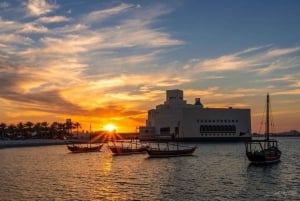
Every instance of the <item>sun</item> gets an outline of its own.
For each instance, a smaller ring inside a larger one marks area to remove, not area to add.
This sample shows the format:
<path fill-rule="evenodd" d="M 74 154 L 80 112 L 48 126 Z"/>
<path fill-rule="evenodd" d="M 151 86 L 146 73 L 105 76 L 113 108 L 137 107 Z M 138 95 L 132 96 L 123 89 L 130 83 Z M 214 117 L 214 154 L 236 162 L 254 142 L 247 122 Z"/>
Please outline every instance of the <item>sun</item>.
<path fill-rule="evenodd" d="M 115 131 L 117 127 L 115 125 L 111 124 L 108 124 L 104 126 L 104 130 L 110 132 L 111 132 Z"/>

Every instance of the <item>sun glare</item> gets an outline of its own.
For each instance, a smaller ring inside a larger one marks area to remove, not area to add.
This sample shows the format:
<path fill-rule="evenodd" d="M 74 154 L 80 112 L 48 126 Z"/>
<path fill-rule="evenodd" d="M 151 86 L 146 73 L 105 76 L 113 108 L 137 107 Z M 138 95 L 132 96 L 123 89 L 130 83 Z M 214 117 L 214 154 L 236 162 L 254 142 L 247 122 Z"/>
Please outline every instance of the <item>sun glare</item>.
<path fill-rule="evenodd" d="M 104 126 L 104 130 L 110 132 L 111 132 L 116 130 L 116 126 L 112 124 L 108 124 Z"/>

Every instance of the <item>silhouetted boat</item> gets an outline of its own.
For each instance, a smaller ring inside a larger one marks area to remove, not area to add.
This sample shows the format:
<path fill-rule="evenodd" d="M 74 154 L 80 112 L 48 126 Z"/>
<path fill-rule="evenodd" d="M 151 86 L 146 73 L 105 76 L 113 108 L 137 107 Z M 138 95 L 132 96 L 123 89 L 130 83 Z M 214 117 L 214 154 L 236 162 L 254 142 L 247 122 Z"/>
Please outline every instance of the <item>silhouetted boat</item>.
<path fill-rule="evenodd" d="M 269 124 L 270 119 L 269 114 L 270 116 L 270 105 L 269 94 L 267 94 L 267 105 L 266 120 L 265 127 L 266 125 L 265 132 L 265 139 L 261 140 L 251 140 L 247 142 L 246 142 L 245 146 L 246 150 L 246 154 L 249 161 L 254 164 L 265 164 L 280 162 L 281 152 L 278 147 L 278 143 L 276 139 L 271 140 L 269 137 L 270 133 L 269 132 L 269 128 L 270 122 Z"/>
<path fill-rule="evenodd" d="M 193 154 L 197 147 L 195 146 L 191 147 L 187 147 L 182 145 L 176 144 L 162 143 L 158 143 L 156 147 L 151 146 L 147 148 L 147 153 L 148 153 L 150 158 L 160 158 L 171 157 L 186 156 L 190 156 Z M 162 144 L 166 145 L 162 147 L 161 146 Z"/>
<path fill-rule="evenodd" d="M 122 155 L 137 154 L 146 153 L 146 151 L 147 145 L 142 144 L 136 139 L 131 139 L 130 141 L 126 140 L 122 140 L 114 141 L 109 142 L 108 147 L 114 155 Z"/>
<path fill-rule="evenodd" d="M 101 144 L 96 146 L 86 145 L 88 146 L 81 145 L 77 145 L 73 144 L 71 145 L 67 145 L 68 150 L 69 150 L 73 153 L 78 153 L 93 152 L 99 152 L 101 149 L 103 145 L 104 144 Z"/>
<path fill-rule="evenodd" d="M 71 142 L 67 143 L 67 147 L 69 151 L 70 150 L 73 153 L 80 153 L 95 152 L 99 152 L 101 149 L 103 145 L 103 144 L 92 146 L 92 144 L 91 133 L 89 136 L 89 140 L 88 144 L 85 145 L 81 144 L 75 144 L 75 143 L 71 141 Z M 71 145 L 69 144 L 71 143 Z"/>

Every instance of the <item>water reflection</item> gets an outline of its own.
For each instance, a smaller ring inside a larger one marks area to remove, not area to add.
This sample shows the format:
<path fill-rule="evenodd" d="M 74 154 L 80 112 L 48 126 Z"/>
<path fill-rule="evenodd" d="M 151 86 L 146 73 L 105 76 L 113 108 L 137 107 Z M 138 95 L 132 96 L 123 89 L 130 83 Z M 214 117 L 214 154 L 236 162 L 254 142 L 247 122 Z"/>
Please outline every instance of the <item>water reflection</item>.
<path fill-rule="evenodd" d="M 104 168 L 100 168 L 100 170 L 103 169 L 103 172 L 105 176 L 106 176 L 110 175 L 112 168 L 112 163 L 113 159 L 111 155 L 106 155 L 108 156 L 104 157 L 104 161 L 99 164 L 103 164 L 102 167 Z"/>
<path fill-rule="evenodd" d="M 132 155 L 115 157 L 105 148 L 99 153 L 69 154 L 65 146 L 57 146 L 9 149 L 0 150 L 1 161 L 0 166 L 0 195 L 3 200 L 133 200 L 265 200 L 297 200 L 300 196 L 299 190 L 300 170 L 300 165 L 298 149 L 300 140 L 291 140 L 281 144 L 283 151 L 282 162 L 271 166 L 259 167 L 250 165 L 245 157 L 244 144 L 199 144 L 194 156 L 188 157 L 161 159 L 148 159 L 148 155 Z"/>

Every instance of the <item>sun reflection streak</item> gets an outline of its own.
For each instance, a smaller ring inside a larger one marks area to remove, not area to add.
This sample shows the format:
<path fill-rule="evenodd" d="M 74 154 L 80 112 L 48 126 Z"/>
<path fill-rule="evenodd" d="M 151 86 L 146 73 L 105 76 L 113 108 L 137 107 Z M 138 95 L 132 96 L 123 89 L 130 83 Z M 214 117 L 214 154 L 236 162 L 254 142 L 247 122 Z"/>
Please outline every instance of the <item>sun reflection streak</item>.
<path fill-rule="evenodd" d="M 107 155 L 104 159 L 105 160 L 101 162 L 103 162 L 103 172 L 105 176 L 110 176 L 110 175 L 112 168 L 112 160 L 113 160 L 111 155 Z"/>

